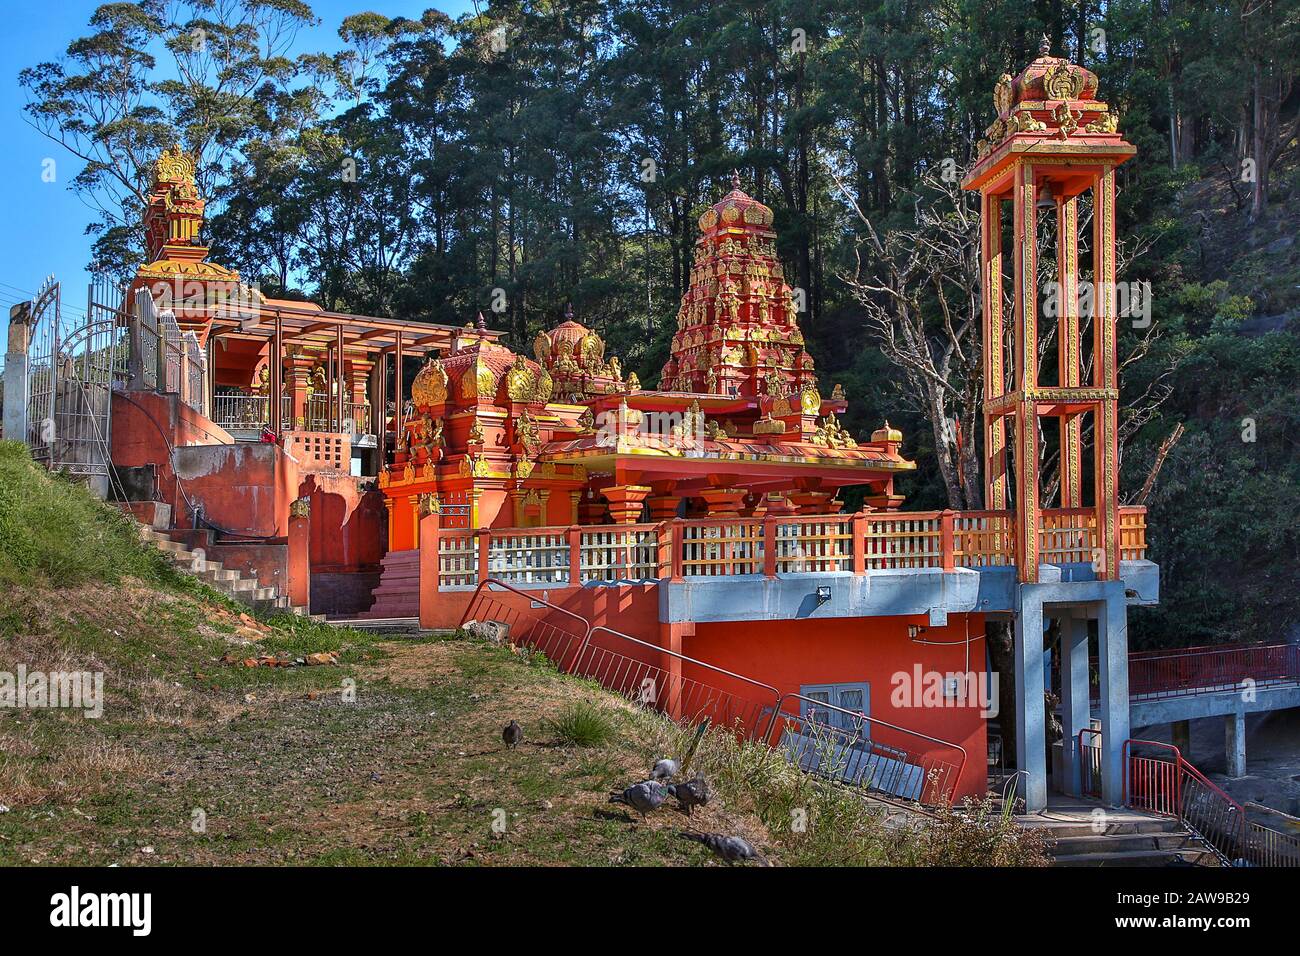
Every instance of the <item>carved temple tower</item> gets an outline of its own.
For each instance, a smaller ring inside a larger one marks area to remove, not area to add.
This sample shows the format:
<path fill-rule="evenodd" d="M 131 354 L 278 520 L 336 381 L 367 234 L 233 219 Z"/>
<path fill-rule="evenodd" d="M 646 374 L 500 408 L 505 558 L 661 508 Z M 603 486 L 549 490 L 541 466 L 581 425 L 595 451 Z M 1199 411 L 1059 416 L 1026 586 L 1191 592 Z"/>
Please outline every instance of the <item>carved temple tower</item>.
<path fill-rule="evenodd" d="M 816 384 L 813 360 L 804 348 L 794 293 L 784 280 L 776 252 L 772 210 L 740 190 L 739 177 L 733 174 L 733 190 L 701 216 L 689 288 L 680 305 L 670 359 L 664 367 L 660 388 L 664 390 L 744 397 L 796 395 Z"/>

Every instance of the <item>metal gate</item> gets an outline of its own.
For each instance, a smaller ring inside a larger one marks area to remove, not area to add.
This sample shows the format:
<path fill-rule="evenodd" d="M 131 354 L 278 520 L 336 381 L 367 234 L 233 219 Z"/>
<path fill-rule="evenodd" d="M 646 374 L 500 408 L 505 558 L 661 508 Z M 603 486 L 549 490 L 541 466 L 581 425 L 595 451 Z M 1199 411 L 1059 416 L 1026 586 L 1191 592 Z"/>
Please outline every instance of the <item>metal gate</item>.
<path fill-rule="evenodd" d="M 29 352 L 28 443 L 33 458 L 55 471 L 62 471 L 75 476 L 109 476 L 109 444 L 112 388 L 115 379 L 124 377 L 127 364 L 123 288 L 101 279 L 89 286 L 85 315 L 64 319 L 60 284 L 51 277 L 42 287 L 32 306 L 32 328 Z"/>

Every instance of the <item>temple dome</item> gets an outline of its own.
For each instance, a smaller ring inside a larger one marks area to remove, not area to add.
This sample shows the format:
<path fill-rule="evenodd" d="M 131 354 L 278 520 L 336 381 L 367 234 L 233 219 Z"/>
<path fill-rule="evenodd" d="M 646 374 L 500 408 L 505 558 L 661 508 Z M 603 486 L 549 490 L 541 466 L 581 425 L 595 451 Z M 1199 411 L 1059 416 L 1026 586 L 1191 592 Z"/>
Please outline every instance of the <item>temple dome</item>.
<path fill-rule="evenodd" d="M 619 392 L 624 386 L 621 364 L 617 357 L 605 358 L 606 343 L 598 334 L 573 319 L 571 309 L 566 312 L 566 321 L 548 332 L 540 332 L 534 340 L 534 354 L 538 363 L 553 378 L 555 399 L 562 402 L 579 403 L 598 395 Z"/>
<path fill-rule="evenodd" d="M 732 180 L 733 189 L 699 218 L 699 225 L 701 232 L 707 233 L 720 225 L 727 227 L 739 227 L 743 226 L 769 228 L 773 222 L 773 213 L 771 208 L 749 196 L 740 188 L 739 175 L 733 171 Z"/>

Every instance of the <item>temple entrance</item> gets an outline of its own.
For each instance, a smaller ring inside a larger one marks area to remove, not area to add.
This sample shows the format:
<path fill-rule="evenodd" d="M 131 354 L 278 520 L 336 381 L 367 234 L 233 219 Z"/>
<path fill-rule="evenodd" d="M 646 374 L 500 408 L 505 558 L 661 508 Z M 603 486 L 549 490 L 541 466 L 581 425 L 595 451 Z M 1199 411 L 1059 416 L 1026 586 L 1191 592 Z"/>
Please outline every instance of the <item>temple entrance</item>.
<path fill-rule="evenodd" d="M 33 458 L 50 469 L 90 479 L 106 493 L 109 474 L 109 437 L 112 387 L 115 377 L 124 377 L 126 364 L 122 288 L 104 282 L 92 283 L 87 299 L 87 312 L 82 320 L 64 321 L 60 283 L 50 278 L 41 289 L 31 308 L 28 372 L 26 438 Z"/>

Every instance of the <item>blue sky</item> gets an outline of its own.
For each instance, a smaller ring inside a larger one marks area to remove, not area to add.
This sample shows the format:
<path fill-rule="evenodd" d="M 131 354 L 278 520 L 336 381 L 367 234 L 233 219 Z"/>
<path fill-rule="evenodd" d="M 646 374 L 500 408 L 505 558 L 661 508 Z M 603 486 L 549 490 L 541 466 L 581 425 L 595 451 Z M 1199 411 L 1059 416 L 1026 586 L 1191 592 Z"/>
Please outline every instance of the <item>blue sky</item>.
<path fill-rule="evenodd" d="M 96 0 L 57 0 L 46 3 L 6 4 L 6 28 L 0 35 L 0 176 L 0 315 L 7 316 L 9 305 L 31 297 L 46 275 L 55 274 L 63 284 L 64 310 L 83 311 L 91 240 L 83 232 L 95 214 L 66 187 L 80 168 L 75 159 L 24 122 L 25 93 L 16 78 L 22 68 L 60 57 L 70 41 L 87 33 L 90 16 L 100 3 Z M 300 33 L 293 52 L 334 51 L 342 45 L 336 33 L 344 16 L 368 10 L 415 19 L 432 6 L 455 18 L 472 7 L 471 0 L 308 0 L 321 23 Z M 48 158 L 56 159 L 56 183 L 42 180 L 43 165 Z"/>

